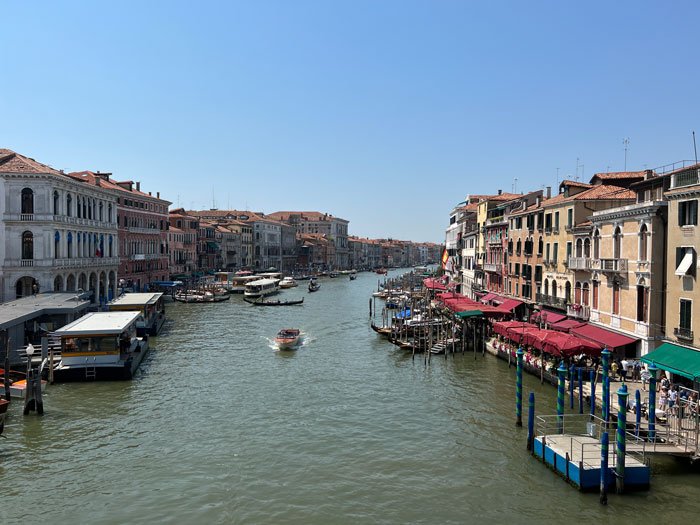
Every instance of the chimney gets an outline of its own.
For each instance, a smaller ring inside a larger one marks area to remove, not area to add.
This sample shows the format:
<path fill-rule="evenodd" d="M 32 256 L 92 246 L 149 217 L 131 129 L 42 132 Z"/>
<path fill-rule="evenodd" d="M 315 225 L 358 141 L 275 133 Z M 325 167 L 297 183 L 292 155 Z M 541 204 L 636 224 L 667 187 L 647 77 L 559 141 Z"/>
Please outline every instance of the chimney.
<path fill-rule="evenodd" d="M 502 189 L 499 189 L 498 191 L 498 195 L 502 195 Z"/>
<path fill-rule="evenodd" d="M 156 192 L 158 193 L 156 194 L 158 199 L 160 198 L 160 192 Z"/>
<path fill-rule="evenodd" d="M 137 181 L 136 184 L 136 191 L 140 191 L 140 181 Z"/>
<path fill-rule="evenodd" d="M 546 189 L 546 198 L 549 199 L 551 198 L 551 186 L 547 186 Z"/>

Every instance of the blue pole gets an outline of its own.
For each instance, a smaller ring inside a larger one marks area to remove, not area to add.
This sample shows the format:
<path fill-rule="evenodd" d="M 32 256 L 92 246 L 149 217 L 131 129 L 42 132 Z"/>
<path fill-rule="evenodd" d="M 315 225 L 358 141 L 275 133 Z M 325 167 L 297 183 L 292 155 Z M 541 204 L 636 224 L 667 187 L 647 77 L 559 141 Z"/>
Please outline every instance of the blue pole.
<path fill-rule="evenodd" d="M 590 405 L 591 403 L 590 414 L 592 420 L 595 415 L 596 394 L 595 371 L 591 369 L 590 374 Z"/>
<path fill-rule="evenodd" d="M 618 414 L 616 440 L 616 452 L 617 458 L 616 473 L 616 490 L 618 494 L 622 494 L 624 490 L 625 460 L 626 448 L 626 418 L 628 394 L 627 386 L 624 382 L 617 392 L 618 396 Z"/>
<path fill-rule="evenodd" d="M 579 414 L 584 414 L 583 387 L 583 372 L 581 366 L 578 369 L 578 381 L 579 403 Z"/>
<path fill-rule="evenodd" d="M 533 450 L 534 438 L 534 430 L 535 408 L 535 396 L 534 392 L 530 392 L 529 396 L 528 417 L 528 438 L 527 449 L 531 451 Z"/>
<path fill-rule="evenodd" d="M 607 481 L 609 437 L 608 432 L 603 432 L 601 436 L 601 456 L 600 479 L 600 503 L 607 506 Z"/>
<path fill-rule="evenodd" d="M 559 368 L 557 369 L 558 377 L 557 407 L 558 423 L 558 433 L 561 434 L 564 432 L 564 411 L 565 389 L 565 378 L 567 370 L 563 362 L 561 362 Z"/>
<path fill-rule="evenodd" d="M 639 435 L 639 431 L 641 423 L 641 394 L 638 388 L 635 393 L 635 413 L 636 411 L 635 418 L 636 416 L 635 423 L 635 435 L 638 439 Z"/>
<path fill-rule="evenodd" d="M 602 418 L 607 429 L 607 424 L 609 420 L 609 358 L 611 354 L 606 347 L 601 353 L 602 361 L 602 376 L 603 388 L 602 411 Z"/>
<path fill-rule="evenodd" d="M 648 437 L 650 441 L 655 442 L 655 417 L 656 395 L 656 385 L 658 368 L 653 363 L 649 366 L 648 370 L 650 374 L 649 385 L 649 396 L 648 417 Z"/>
<path fill-rule="evenodd" d="M 573 364 L 572 364 L 569 370 L 569 387 L 570 405 L 570 409 L 573 410 L 574 408 L 574 391 L 575 381 L 574 376 L 575 378 L 575 368 Z"/>
<path fill-rule="evenodd" d="M 516 426 L 522 427 L 522 383 L 523 361 L 523 357 L 524 353 L 521 347 L 516 352 L 517 363 L 516 368 Z"/>

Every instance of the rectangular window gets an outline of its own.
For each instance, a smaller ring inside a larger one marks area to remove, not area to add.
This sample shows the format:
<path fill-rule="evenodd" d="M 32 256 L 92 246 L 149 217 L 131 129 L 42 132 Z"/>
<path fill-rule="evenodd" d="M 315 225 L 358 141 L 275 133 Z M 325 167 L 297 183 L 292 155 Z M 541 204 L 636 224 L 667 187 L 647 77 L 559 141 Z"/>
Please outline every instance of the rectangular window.
<path fill-rule="evenodd" d="M 566 260 L 568 264 L 569 257 L 570 259 L 572 256 L 572 242 L 567 242 L 566 247 Z"/>
<path fill-rule="evenodd" d="M 569 209 L 567 212 L 567 227 L 571 228 L 573 225 L 573 209 Z"/>
<path fill-rule="evenodd" d="M 554 215 L 554 230 L 557 231 L 559 230 L 559 213 L 557 210 Z"/>
<path fill-rule="evenodd" d="M 613 296 L 612 313 L 615 315 L 619 315 L 620 311 L 620 284 L 614 283 L 612 288 Z"/>
<path fill-rule="evenodd" d="M 545 259 L 546 261 L 550 261 L 550 245 L 548 242 L 546 245 L 546 254 Z"/>
<path fill-rule="evenodd" d="M 594 309 L 598 309 L 599 282 L 594 281 L 592 285 L 592 308 Z"/>
<path fill-rule="evenodd" d="M 679 226 L 697 225 L 698 205 L 698 200 L 690 200 L 688 201 L 682 201 L 678 203 L 678 222 Z"/>
<path fill-rule="evenodd" d="M 517 276 L 520 274 L 520 265 L 519 263 L 515 263 L 515 271 L 514 275 Z"/>
<path fill-rule="evenodd" d="M 684 299 L 680 299 L 680 313 L 679 328 L 690 331 L 691 329 L 692 301 Z"/>
<path fill-rule="evenodd" d="M 556 262 L 557 262 L 558 258 L 558 243 L 554 243 L 553 246 L 553 261 Z"/>

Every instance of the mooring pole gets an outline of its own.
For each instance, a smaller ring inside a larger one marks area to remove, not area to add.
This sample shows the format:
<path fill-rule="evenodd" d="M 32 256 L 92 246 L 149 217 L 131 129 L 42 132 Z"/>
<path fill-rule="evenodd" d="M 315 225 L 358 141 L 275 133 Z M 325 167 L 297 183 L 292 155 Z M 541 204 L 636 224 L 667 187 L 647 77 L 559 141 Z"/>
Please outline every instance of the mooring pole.
<path fill-rule="evenodd" d="M 641 422 L 641 394 L 638 388 L 635 393 L 635 436 L 639 439 L 639 434 Z"/>
<path fill-rule="evenodd" d="M 521 427 L 522 425 L 522 383 L 523 361 L 523 355 L 524 353 L 522 348 L 518 348 L 516 352 L 516 426 Z"/>
<path fill-rule="evenodd" d="M 583 386 L 583 371 L 580 366 L 578 369 L 578 382 L 579 404 L 579 414 L 584 414 Z"/>
<path fill-rule="evenodd" d="M 595 371 L 591 369 L 590 374 L 590 416 L 592 421 L 595 415 L 596 395 Z"/>
<path fill-rule="evenodd" d="M 564 430 L 564 411 L 565 389 L 566 374 L 567 370 L 563 362 L 561 362 L 559 368 L 557 369 L 558 377 L 557 407 L 558 431 L 559 434 L 563 434 Z"/>
<path fill-rule="evenodd" d="M 608 464 L 609 435 L 607 431 L 602 433 L 601 438 L 601 455 L 600 478 L 600 503 L 607 506 L 607 486 Z"/>
<path fill-rule="evenodd" d="M 602 401 L 602 417 L 606 430 L 609 420 L 609 359 L 611 354 L 606 347 L 601 353 L 602 361 L 603 398 Z"/>
<path fill-rule="evenodd" d="M 533 451 L 534 447 L 534 429 L 535 407 L 535 396 L 534 392 L 530 392 L 529 396 L 528 415 L 528 431 L 527 446 L 527 450 Z"/>
<path fill-rule="evenodd" d="M 617 463 L 616 468 L 616 492 L 621 495 L 624 491 L 625 460 L 626 446 L 626 418 L 628 394 L 627 386 L 624 382 L 617 392 L 618 396 L 618 416 L 617 423 L 616 446 Z"/>
<path fill-rule="evenodd" d="M 572 364 L 569 370 L 569 389 L 570 405 L 570 409 L 573 410 L 574 408 L 574 398 L 575 376 L 575 368 L 573 364 Z"/>
<path fill-rule="evenodd" d="M 655 432 L 656 400 L 656 388 L 658 368 L 652 363 L 649 367 L 648 370 L 650 374 L 649 383 L 649 400 L 647 409 L 648 419 L 648 440 L 655 443 Z"/>
<path fill-rule="evenodd" d="M 4 389 L 5 399 L 10 402 L 11 395 L 10 380 L 9 376 L 10 368 L 10 348 L 11 338 L 7 336 L 7 332 L 5 332 L 5 339 L 4 374 Z"/>

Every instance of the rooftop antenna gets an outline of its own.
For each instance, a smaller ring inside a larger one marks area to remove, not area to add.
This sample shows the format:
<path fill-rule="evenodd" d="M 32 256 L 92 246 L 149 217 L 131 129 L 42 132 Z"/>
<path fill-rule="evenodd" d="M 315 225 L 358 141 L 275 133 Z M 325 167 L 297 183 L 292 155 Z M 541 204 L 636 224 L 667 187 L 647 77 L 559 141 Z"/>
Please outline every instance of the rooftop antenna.
<path fill-rule="evenodd" d="M 629 138 L 625 138 L 624 140 L 623 138 L 624 152 L 624 170 L 626 173 L 627 169 L 627 154 L 629 143 L 630 143 Z"/>
<path fill-rule="evenodd" d="M 517 182 L 518 180 L 516 176 L 513 180 L 512 189 L 512 193 L 517 193 Z"/>
<path fill-rule="evenodd" d="M 695 135 L 695 131 L 693 129 L 692 133 L 694 149 L 695 157 L 695 163 L 697 164 L 698 162 L 697 151 Z"/>
<path fill-rule="evenodd" d="M 214 187 L 212 187 L 212 209 L 215 210 L 217 209 L 216 205 L 216 201 L 215 196 Z"/>
<path fill-rule="evenodd" d="M 559 170 L 561 169 L 557 167 L 556 170 L 557 173 L 556 178 L 556 183 L 558 187 L 559 185 Z"/>

